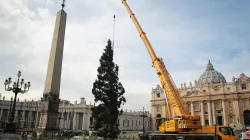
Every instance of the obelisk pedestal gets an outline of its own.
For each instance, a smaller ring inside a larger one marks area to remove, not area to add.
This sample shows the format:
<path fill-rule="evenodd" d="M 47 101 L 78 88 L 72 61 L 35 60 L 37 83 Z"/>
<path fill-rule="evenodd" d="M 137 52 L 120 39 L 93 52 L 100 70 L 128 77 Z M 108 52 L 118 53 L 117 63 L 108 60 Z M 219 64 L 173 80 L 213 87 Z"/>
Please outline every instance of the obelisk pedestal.
<path fill-rule="evenodd" d="M 39 125 L 38 129 L 38 133 L 41 134 L 41 133 L 46 136 L 53 135 L 57 132 L 58 132 L 57 121 L 58 123 L 58 117 L 57 119 L 60 100 L 59 97 L 60 93 L 61 73 L 63 56 L 64 40 L 65 36 L 66 20 L 67 15 L 63 9 L 61 9 L 57 14 L 54 32 L 52 43 L 47 72 L 44 91 L 43 96 L 41 99 L 41 108 L 40 106 L 41 111 Z"/>

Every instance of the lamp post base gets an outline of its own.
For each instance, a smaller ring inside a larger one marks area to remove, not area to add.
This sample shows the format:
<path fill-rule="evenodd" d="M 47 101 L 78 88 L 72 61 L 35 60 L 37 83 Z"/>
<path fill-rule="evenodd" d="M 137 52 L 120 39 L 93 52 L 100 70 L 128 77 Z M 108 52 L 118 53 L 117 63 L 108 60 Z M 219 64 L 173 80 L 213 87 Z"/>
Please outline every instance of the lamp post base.
<path fill-rule="evenodd" d="M 13 122 L 8 122 L 6 125 L 6 127 L 4 131 L 4 133 L 16 133 L 17 129 L 16 131 L 16 124 Z"/>

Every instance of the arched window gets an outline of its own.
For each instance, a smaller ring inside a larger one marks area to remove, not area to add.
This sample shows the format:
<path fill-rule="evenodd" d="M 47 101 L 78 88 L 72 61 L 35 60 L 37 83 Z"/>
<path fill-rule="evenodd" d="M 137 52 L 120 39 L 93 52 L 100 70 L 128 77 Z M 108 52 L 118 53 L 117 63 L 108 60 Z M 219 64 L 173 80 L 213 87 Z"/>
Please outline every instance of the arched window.
<path fill-rule="evenodd" d="M 157 118 L 161 118 L 161 114 L 157 114 L 156 116 Z"/>

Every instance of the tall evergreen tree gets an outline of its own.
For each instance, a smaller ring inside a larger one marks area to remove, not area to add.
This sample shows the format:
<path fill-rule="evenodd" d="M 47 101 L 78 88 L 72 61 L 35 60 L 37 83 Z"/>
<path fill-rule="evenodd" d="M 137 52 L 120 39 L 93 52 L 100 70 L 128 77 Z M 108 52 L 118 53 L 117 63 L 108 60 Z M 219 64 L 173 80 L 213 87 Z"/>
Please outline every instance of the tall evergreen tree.
<path fill-rule="evenodd" d="M 121 105 L 125 103 L 126 101 L 125 97 L 122 95 L 126 92 L 119 80 L 118 74 L 119 68 L 113 61 L 113 48 L 110 40 L 108 40 L 107 45 L 104 50 L 104 52 L 101 57 L 99 61 L 100 65 L 97 70 L 98 74 L 97 73 L 97 78 L 93 84 L 93 87 L 92 92 L 95 98 L 95 103 L 97 102 L 100 104 L 92 108 L 92 115 L 90 120 L 92 129 L 98 131 L 100 136 L 106 137 L 110 137 L 115 138 L 120 133 L 118 121 L 118 117 L 123 111 L 124 110 L 120 109 Z"/>

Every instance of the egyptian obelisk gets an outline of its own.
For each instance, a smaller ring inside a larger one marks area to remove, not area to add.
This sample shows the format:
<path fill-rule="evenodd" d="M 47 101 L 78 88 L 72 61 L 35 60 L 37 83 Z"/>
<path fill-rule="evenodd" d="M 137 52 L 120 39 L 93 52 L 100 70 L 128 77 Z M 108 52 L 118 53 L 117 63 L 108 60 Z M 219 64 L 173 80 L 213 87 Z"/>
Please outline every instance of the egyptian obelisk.
<path fill-rule="evenodd" d="M 64 0 L 63 0 L 62 9 L 59 11 L 57 13 L 52 44 L 50 54 L 48 65 L 46 78 L 43 96 L 41 99 L 41 108 L 40 106 L 41 112 L 40 117 L 39 126 L 38 128 L 40 132 L 42 131 L 49 135 L 48 131 L 49 132 L 56 131 L 58 130 L 57 125 L 58 120 L 57 118 L 58 114 L 58 110 L 60 101 L 59 97 L 60 93 L 61 73 L 62 67 L 63 54 L 64 42 L 65 35 L 66 21 L 67 15 L 63 8 L 64 8 Z"/>

